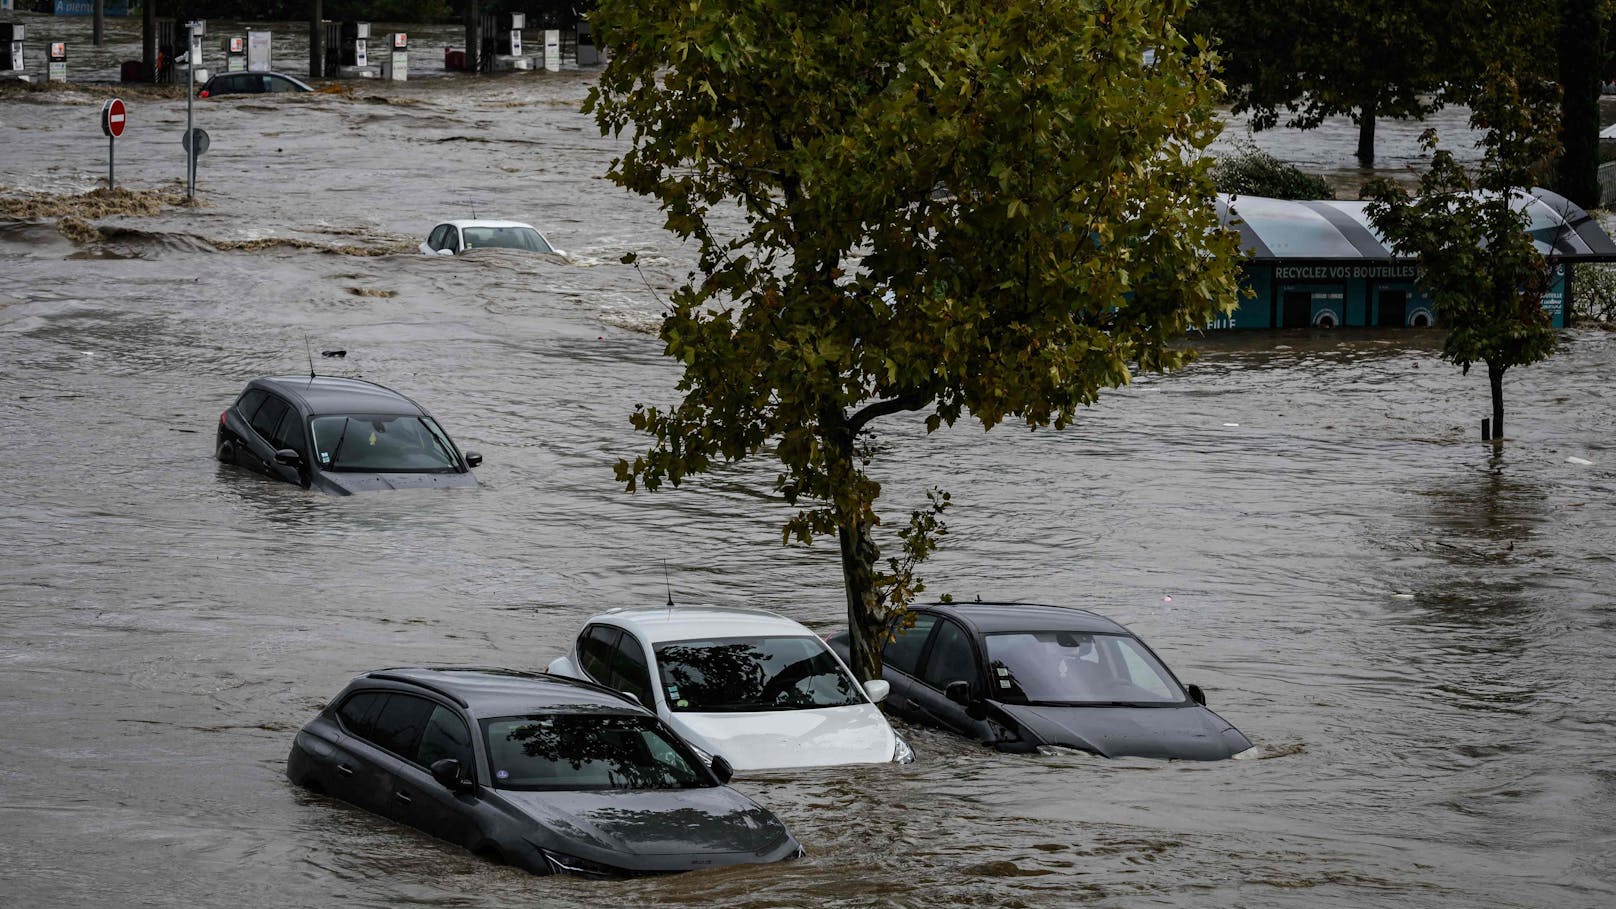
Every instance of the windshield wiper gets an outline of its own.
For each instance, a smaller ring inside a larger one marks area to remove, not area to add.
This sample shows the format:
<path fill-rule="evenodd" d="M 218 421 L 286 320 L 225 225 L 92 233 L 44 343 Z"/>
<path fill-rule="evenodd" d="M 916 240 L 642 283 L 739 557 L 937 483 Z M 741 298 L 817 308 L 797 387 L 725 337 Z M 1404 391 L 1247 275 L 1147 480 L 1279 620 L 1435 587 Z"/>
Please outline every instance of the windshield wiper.
<path fill-rule="evenodd" d="M 345 417 L 345 421 L 336 443 L 331 452 L 327 467 L 330 468 L 335 468 L 337 463 L 337 457 L 340 452 L 341 446 L 345 438 L 346 432 L 351 422 L 351 417 Z"/>

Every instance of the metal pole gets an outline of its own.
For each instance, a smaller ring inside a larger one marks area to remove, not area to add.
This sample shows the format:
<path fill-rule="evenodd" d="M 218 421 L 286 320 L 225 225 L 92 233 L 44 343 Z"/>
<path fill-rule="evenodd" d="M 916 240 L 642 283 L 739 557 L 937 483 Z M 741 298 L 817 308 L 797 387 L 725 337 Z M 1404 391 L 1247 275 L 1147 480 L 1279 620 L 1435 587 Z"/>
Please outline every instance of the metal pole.
<path fill-rule="evenodd" d="M 190 52 L 195 49 L 196 43 L 194 39 L 190 39 L 188 31 L 188 39 L 192 43 L 187 53 L 189 78 L 189 88 L 187 98 L 187 121 L 185 143 L 187 147 L 188 167 L 188 183 L 187 200 L 194 200 L 196 145 L 193 124 L 193 108 L 195 92 L 195 60 L 191 59 Z"/>
<path fill-rule="evenodd" d="M 115 173 L 114 169 L 115 149 L 115 138 L 109 136 L 109 153 L 108 176 L 108 184 L 109 193 L 113 191 L 115 187 Z"/>
<path fill-rule="evenodd" d="M 92 41 L 95 46 L 100 46 L 103 42 L 105 10 L 105 0 L 94 0 L 93 7 L 93 26 Z"/>
<path fill-rule="evenodd" d="M 156 0 L 144 0 L 142 7 L 142 41 L 143 73 L 145 81 L 153 83 L 157 82 L 157 41 Z"/>

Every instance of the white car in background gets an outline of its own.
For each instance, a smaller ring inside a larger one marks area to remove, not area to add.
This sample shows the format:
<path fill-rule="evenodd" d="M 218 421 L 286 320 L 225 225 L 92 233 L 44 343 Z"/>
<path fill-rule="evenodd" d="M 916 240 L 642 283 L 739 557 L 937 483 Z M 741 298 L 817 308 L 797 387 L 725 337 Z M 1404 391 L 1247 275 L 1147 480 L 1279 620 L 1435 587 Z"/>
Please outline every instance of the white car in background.
<path fill-rule="evenodd" d="M 721 754 L 737 771 L 886 762 L 909 763 L 914 755 L 876 706 L 890 691 L 889 683 L 877 679 L 860 686 L 845 664 L 816 634 L 797 622 L 762 610 L 713 607 L 614 608 L 587 621 L 568 653 L 549 664 L 549 673 L 586 679 L 632 695 L 710 759 Z"/>
<path fill-rule="evenodd" d="M 492 220 L 455 220 L 440 223 L 430 232 L 428 238 L 417 247 L 427 255 L 455 255 L 474 248 L 497 248 L 539 253 L 548 253 L 565 256 L 564 252 L 553 247 L 539 230 L 523 222 Z"/>

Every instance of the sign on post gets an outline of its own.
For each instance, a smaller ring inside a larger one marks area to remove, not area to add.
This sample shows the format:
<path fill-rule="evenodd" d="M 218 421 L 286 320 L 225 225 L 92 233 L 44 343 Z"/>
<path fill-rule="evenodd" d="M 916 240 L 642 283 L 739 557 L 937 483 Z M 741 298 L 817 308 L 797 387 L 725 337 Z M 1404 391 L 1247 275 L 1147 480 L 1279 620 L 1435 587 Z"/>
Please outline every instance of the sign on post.
<path fill-rule="evenodd" d="M 108 179 L 108 191 L 115 189 L 114 152 L 116 139 L 124 133 L 127 119 L 125 103 L 114 97 L 103 106 L 101 114 L 101 123 L 104 134 L 109 138 Z"/>

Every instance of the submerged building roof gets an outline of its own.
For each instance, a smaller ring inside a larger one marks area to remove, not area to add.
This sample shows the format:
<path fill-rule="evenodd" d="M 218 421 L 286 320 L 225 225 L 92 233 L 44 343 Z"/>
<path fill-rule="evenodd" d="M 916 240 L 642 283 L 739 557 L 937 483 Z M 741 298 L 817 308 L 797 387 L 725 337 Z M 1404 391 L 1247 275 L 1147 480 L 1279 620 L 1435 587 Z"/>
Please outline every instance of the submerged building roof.
<path fill-rule="evenodd" d="M 1220 194 L 1216 202 L 1221 223 L 1239 233 L 1242 251 L 1256 262 L 1297 261 L 1386 261 L 1411 259 L 1391 251 L 1367 216 L 1368 201 L 1296 201 Z M 1616 261 L 1616 244 L 1584 210 L 1550 190 L 1538 188 L 1516 194 L 1519 209 L 1530 217 L 1528 229 L 1539 252 L 1552 260 Z"/>

